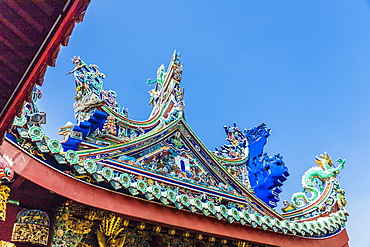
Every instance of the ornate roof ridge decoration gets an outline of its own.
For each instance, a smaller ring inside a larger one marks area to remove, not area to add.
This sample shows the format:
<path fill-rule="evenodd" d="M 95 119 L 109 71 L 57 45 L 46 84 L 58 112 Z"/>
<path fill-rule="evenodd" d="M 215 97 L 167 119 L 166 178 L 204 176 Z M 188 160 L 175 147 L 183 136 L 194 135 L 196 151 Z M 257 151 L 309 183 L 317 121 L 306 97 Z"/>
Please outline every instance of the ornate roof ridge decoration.
<path fill-rule="evenodd" d="M 182 69 L 180 54 L 175 51 L 166 72 L 163 65 L 158 68 L 156 80 L 148 80 L 149 84 L 155 84 L 155 88 L 149 92 L 151 96 L 152 112 L 147 121 L 136 121 L 128 119 L 128 111 L 116 102 L 116 93 L 111 90 L 105 91 L 102 84 L 105 76 L 96 65 L 88 65 L 78 57 L 71 59 L 76 66 L 72 71 L 76 82 L 75 109 L 76 124 L 69 123 L 59 129 L 59 133 L 65 137 L 62 142 L 45 137 L 40 124 L 30 121 L 30 116 L 40 113 L 36 103 L 37 90 L 35 90 L 35 100 L 25 105 L 22 116 L 14 121 L 12 140 L 45 164 L 53 167 L 71 176 L 96 186 L 127 195 L 194 213 L 200 213 L 206 216 L 272 231 L 312 238 L 323 238 L 337 234 L 344 229 L 348 214 L 345 209 L 344 190 L 339 187 L 336 175 L 343 167 L 344 161 L 339 159 L 340 166 L 334 168 L 330 157 L 326 154 L 317 158 L 318 167 L 310 169 L 303 177 L 305 192 L 317 191 L 314 197 L 308 197 L 303 193 L 293 195 L 291 203 L 285 202 L 284 215 L 273 210 L 278 200 L 282 185 L 289 175 L 281 155 L 268 156 L 263 150 L 271 131 L 263 124 L 248 130 L 241 131 L 235 123 L 232 127 L 224 127 L 227 137 L 227 143 L 213 153 L 203 144 L 184 119 L 184 90 L 180 88 Z M 321 187 L 314 188 L 320 182 Z"/>
<path fill-rule="evenodd" d="M 347 203 L 345 199 L 345 190 L 341 188 L 337 177 L 340 171 L 344 168 L 345 160 L 338 158 L 337 161 L 339 165 L 335 167 L 329 155 L 325 151 L 324 155 L 316 156 L 315 162 L 317 166 L 309 168 L 302 177 L 302 191 L 294 193 L 291 198 L 291 202 L 284 201 L 284 206 L 282 209 L 286 217 L 296 217 L 299 215 L 307 214 L 310 210 L 313 215 L 318 215 L 328 213 L 339 210 L 343 210 L 347 214 L 348 214 L 344 208 Z"/>

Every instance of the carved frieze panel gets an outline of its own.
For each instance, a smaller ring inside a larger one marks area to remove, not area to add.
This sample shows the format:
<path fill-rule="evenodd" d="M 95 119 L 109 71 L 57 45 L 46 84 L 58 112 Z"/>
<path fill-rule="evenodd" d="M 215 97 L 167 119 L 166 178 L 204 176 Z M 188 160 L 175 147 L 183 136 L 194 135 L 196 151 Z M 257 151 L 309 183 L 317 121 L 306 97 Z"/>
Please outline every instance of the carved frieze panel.
<path fill-rule="evenodd" d="M 12 236 L 12 241 L 17 242 L 27 242 L 35 244 L 47 245 L 49 233 L 49 227 L 50 223 L 48 215 L 43 211 L 32 209 L 34 210 L 26 210 L 22 211 L 18 214 L 16 223 L 14 225 Z"/>
<path fill-rule="evenodd" d="M 12 241 L 19 242 L 28 242 L 34 244 L 36 244 L 47 245 L 49 229 L 48 227 L 38 225 L 34 224 L 20 223 L 16 223 L 13 230 Z"/>

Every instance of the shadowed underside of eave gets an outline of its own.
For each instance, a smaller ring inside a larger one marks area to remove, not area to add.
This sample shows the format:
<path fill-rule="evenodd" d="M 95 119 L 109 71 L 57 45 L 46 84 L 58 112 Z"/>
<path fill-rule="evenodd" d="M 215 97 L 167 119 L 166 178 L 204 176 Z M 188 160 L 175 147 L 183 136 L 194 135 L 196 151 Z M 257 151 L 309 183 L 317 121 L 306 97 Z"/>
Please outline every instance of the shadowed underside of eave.
<path fill-rule="evenodd" d="M 35 84 L 41 85 L 43 81 L 43 77 L 48 66 L 55 66 L 55 61 L 61 45 L 66 46 L 75 24 L 81 21 L 90 0 L 81 0 L 69 1 L 65 0 L 57 1 L 45 1 L 47 0 L 28 1 L 2 0 L 0 3 L 0 81 L 1 88 L 0 93 L 0 143 L 2 142 L 4 134 L 10 126 L 16 114 L 18 114 L 25 100 L 29 101 L 30 94 Z"/>

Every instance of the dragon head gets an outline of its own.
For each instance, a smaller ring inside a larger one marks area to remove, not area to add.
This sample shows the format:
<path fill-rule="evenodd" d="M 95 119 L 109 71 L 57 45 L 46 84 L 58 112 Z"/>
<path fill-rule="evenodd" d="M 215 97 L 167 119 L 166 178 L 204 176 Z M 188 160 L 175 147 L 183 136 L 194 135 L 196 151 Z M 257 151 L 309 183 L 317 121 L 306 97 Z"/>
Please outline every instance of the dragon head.
<path fill-rule="evenodd" d="M 2 180 L 8 181 L 8 182 L 12 180 L 14 176 L 14 172 L 12 168 L 13 164 L 13 163 L 12 159 L 5 154 L 4 155 L 0 155 L 0 185 Z"/>
<path fill-rule="evenodd" d="M 324 152 L 324 155 L 321 154 L 319 158 L 317 155 L 315 160 L 314 160 L 317 165 L 325 170 L 329 169 L 329 168 L 333 167 L 333 163 L 332 160 L 327 153 L 328 152 Z"/>

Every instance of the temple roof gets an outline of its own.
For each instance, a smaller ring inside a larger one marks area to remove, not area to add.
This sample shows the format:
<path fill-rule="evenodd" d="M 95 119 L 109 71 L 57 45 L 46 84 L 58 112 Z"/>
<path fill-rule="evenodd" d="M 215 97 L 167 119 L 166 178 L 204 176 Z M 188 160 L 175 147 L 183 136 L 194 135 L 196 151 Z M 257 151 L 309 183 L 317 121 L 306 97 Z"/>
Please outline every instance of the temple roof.
<path fill-rule="evenodd" d="M 217 219 L 283 234 L 316 239 L 321 239 L 337 235 L 344 231 L 348 213 L 345 209 L 345 191 L 341 189 L 336 175 L 343 169 L 345 161 L 339 158 L 337 167 L 327 153 L 316 158 L 316 165 L 308 170 L 302 177 L 303 190 L 292 195 L 291 202 L 285 201 L 282 214 L 275 210 L 283 184 L 290 174 L 280 154 L 270 156 L 262 151 L 271 132 L 264 124 L 242 131 L 236 125 L 224 127 L 228 142 L 215 151 L 209 150 L 186 122 L 184 111 L 185 107 L 184 92 L 180 85 L 182 77 L 182 66 L 179 53 L 175 51 L 167 68 L 162 64 L 157 71 L 157 78 L 153 80 L 149 79 L 148 84 L 155 84 L 155 88 L 148 92 L 151 97 L 149 101 L 153 109 L 148 119 L 144 121 L 136 121 L 129 118 L 128 113 L 116 100 L 117 93 L 112 90 L 106 90 L 103 85 L 104 75 L 97 65 L 85 63 L 78 55 L 71 60 L 76 66 L 68 74 L 73 74 L 76 87 L 74 107 L 76 124 L 69 122 L 58 131 L 64 137 L 62 141 L 47 138 L 42 129 L 42 123 L 31 121 L 33 116 L 41 114 L 36 104 L 40 94 L 38 89 L 33 90 L 33 101 L 24 105 L 21 117 L 16 117 L 8 140 L 28 151 L 45 165 L 61 172 L 66 176 L 89 183 L 92 191 L 98 187 L 123 196 L 128 196 L 167 207 L 174 207 L 182 211 L 199 214 Z M 79 202 L 82 198 L 70 198 Z"/>
<path fill-rule="evenodd" d="M 0 139 L 13 123 L 14 124 L 4 149 L 13 154 L 12 158 L 17 159 L 19 152 L 27 153 L 27 158 L 37 171 L 53 174 L 61 184 L 69 184 L 69 192 L 52 185 L 46 178 L 40 179 L 21 162 L 17 162 L 14 167 L 17 173 L 44 187 L 69 198 L 94 206 L 92 193 L 85 197 L 75 194 L 77 190 L 73 186 L 83 182 L 83 191 L 89 193 L 95 190 L 106 198 L 115 198 L 126 203 L 144 201 L 158 212 L 164 208 L 170 208 L 168 215 L 174 215 L 173 208 L 180 210 L 183 218 L 192 214 L 229 223 L 236 229 L 234 223 L 269 232 L 302 238 L 322 239 L 339 235 L 343 238 L 348 214 L 344 207 L 346 203 L 344 190 L 340 186 L 336 176 L 344 166 L 344 160 L 338 159 L 339 165 L 335 166 L 327 153 L 316 158 L 316 166 L 309 169 L 302 177 L 302 191 L 293 194 L 290 202 L 284 202 L 283 214 L 275 210 L 281 188 L 289 174 L 281 155 L 268 156 L 263 150 L 271 131 L 264 124 L 242 131 L 236 124 L 224 127 L 227 136 L 226 143 L 214 151 L 209 150 L 186 122 L 184 111 L 184 90 L 180 86 L 182 75 L 182 66 L 179 53 L 175 51 L 167 68 L 163 64 L 158 68 L 156 80 L 148 80 L 147 84 L 155 84 L 155 88 L 151 90 L 149 103 L 154 108 L 146 121 L 135 121 L 129 118 L 128 113 L 116 100 L 116 91 L 103 89 L 104 75 L 96 65 L 88 65 L 78 57 L 73 58 L 75 67 L 72 71 L 76 83 L 75 110 L 76 124 L 69 122 L 58 131 L 64 138 L 63 142 L 44 136 L 41 123 L 32 121 L 32 117 L 42 114 L 35 104 L 40 93 L 33 86 L 41 85 L 47 66 L 55 66 L 55 61 L 61 45 L 67 45 L 74 25 L 82 20 L 89 1 L 83 0 L 50 2 L 42 1 L 27 2 L 6 0 L 1 2 L 0 26 L 1 40 L 0 69 L 8 73 L 0 73 L 0 83 L 5 86 L 0 92 Z M 130 213 L 112 206 L 107 207 L 97 202 L 98 207 L 124 214 Z M 146 216 L 150 220 L 165 224 L 169 221 Z M 144 215 L 130 215 L 139 218 Z M 188 227 L 182 223 L 177 226 Z"/>

